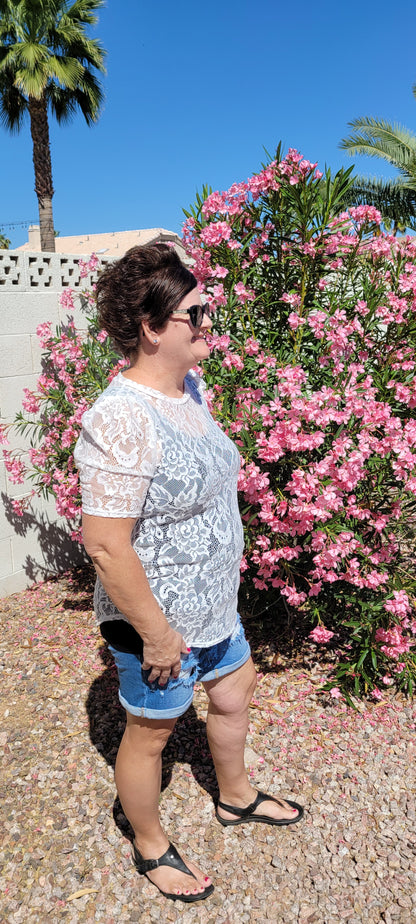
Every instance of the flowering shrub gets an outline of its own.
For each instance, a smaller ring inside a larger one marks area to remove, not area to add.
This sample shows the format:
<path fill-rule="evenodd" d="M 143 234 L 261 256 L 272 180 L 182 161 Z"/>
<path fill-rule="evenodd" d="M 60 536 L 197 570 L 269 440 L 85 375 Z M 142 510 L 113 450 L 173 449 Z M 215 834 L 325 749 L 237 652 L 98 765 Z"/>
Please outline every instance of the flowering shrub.
<path fill-rule="evenodd" d="M 61 306 L 69 312 L 67 322 L 58 326 L 53 335 L 49 321 L 38 326 L 37 333 L 43 351 L 43 370 L 38 379 L 36 393 L 25 388 L 22 403 L 26 416 L 19 411 L 13 426 L 19 433 L 30 433 L 29 465 L 22 460 L 23 454 L 3 450 L 3 457 L 10 482 L 22 485 L 27 475 L 34 483 L 31 493 L 20 499 L 13 500 L 12 505 L 17 515 L 23 515 L 33 496 L 54 496 L 57 513 L 69 521 L 73 541 L 81 541 L 80 520 L 80 496 L 78 476 L 73 459 L 73 450 L 80 431 L 82 415 L 124 363 L 114 351 L 105 331 L 100 331 L 93 315 L 95 300 L 93 292 L 85 291 L 80 295 L 84 308 L 92 313 L 87 318 L 88 327 L 85 335 L 76 331 L 73 315 L 74 305 L 74 292 L 67 288 L 60 297 Z M 94 254 L 87 264 L 80 260 L 81 277 L 85 277 L 96 268 L 98 262 Z M 7 427 L 2 427 L 0 434 L 1 441 L 7 445 Z"/>
<path fill-rule="evenodd" d="M 318 647 L 330 643 L 336 663 L 327 686 L 334 698 L 369 692 L 378 700 L 383 687 L 394 683 L 412 693 L 415 670 L 415 579 L 410 557 L 416 501 L 416 382 L 416 239 L 388 237 L 379 230 L 380 215 L 373 207 L 343 208 L 351 171 L 323 175 L 292 149 L 283 160 L 280 154 L 256 175 L 222 193 L 206 190 L 187 214 L 183 237 L 202 291 L 215 311 L 211 355 L 203 367 L 215 419 L 238 444 L 243 458 L 238 487 L 247 544 L 242 564 L 243 593 L 254 614 L 273 606 L 278 620 L 282 606 L 309 627 L 311 638 Z M 35 394 L 26 390 L 23 405 L 28 416 L 17 415 L 17 429 L 32 433 L 29 471 L 36 492 L 55 496 L 58 512 L 69 519 L 74 539 L 79 539 L 79 486 L 72 456 L 82 414 L 121 365 L 104 332 L 99 330 L 93 315 L 94 294 L 83 293 L 91 312 L 87 334 L 78 334 L 72 318 L 53 335 L 47 323 L 37 330 L 44 348 L 44 368 Z M 10 480 L 22 482 L 27 470 L 19 458 L 5 450 L 5 461 Z M 69 313 L 73 308 L 73 295 L 69 290 L 61 298 Z M 16 511 L 23 512 L 22 502 L 14 501 Z"/>
<path fill-rule="evenodd" d="M 243 579 L 257 590 L 256 606 L 262 610 L 282 599 L 299 617 L 317 623 L 309 634 L 314 642 L 336 644 L 336 666 L 329 686 L 381 696 L 377 684 L 395 682 L 411 691 L 415 669 L 416 618 L 413 610 L 415 579 L 407 557 L 406 534 L 416 507 L 415 335 L 416 331 L 416 240 L 396 238 L 380 233 L 380 215 L 374 207 L 342 208 L 350 172 L 324 176 L 292 149 L 285 158 L 269 163 L 259 174 L 223 193 L 206 190 L 187 215 L 183 236 L 202 292 L 215 309 L 211 356 L 204 369 L 213 411 L 218 421 L 239 446 L 243 459 L 239 482 L 242 514 L 246 529 L 246 551 L 242 566 Z"/>

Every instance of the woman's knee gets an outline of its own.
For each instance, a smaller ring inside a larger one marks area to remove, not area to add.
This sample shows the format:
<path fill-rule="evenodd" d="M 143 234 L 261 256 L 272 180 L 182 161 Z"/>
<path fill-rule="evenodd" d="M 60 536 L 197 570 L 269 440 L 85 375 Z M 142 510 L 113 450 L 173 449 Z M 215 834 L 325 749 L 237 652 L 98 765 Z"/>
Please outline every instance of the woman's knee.
<path fill-rule="evenodd" d="M 247 708 L 253 695 L 256 686 L 257 678 L 256 672 L 251 657 L 244 665 L 232 673 L 204 685 L 211 704 L 215 711 L 225 714 L 233 714 L 241 712 Z"/>
<path fill-rule="evenodd" d="M 150 720 L 139 718 L 128 713 L 127 716 L 127 723 L 124 735 L 125 739 L 132 748 L 148 756 L 158 756 L 163 750 L 174 728 L 176 721 L 175 719 L 163 721 Z"/>

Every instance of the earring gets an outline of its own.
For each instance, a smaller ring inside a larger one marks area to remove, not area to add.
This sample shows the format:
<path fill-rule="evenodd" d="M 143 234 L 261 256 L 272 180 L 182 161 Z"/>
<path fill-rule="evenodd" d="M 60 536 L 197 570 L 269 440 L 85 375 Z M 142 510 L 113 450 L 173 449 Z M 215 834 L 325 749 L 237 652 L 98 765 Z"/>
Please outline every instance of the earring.
<path fill-rule="evenodd" d="M 154 339 L 153 342 L 155 344 L 159 343 L 158 342 L 158 339 Z"/>

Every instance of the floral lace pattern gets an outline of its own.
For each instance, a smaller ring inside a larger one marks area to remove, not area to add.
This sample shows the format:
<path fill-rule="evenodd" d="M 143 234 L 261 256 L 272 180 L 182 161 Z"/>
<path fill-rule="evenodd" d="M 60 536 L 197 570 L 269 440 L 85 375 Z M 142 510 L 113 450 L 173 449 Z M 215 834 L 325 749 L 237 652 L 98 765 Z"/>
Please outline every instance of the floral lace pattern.
<path fill-rule="evenodd" d="M 80 474 L 84 511 L 97 516 L 138 517 L 132 536 L 133 546 L 143 565 L 152 591 L 172 627 L 182 634 L 188 645 L 210 646 L 231 635 L 235 625 L 240 574 L 239 567 L 243 549 L 243 533 L 237 498 L 237 477 L 240 465 L 239 452 L 213 420 L 204 401 L 202 384 L 196 372 L 186 375 L 184 396 L 172 398 L 127 379 L 120 373 L 83 417 L 83 430 L 76 447 L 75 458 Z M 94 602 L 99 621 L 123 618 L 97 578 Z"/>

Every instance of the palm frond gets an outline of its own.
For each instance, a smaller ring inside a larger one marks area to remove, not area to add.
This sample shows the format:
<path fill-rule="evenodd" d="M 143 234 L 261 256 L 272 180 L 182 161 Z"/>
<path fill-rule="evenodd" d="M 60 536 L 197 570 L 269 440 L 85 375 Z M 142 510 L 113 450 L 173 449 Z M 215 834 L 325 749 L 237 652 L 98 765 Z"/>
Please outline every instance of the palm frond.
<path fill-rule="evenodd" d="M 74 57 L 66 55 L 51 55 L 48 62 L 48 72 L 49 80 L 54 79 L 58 80 L 59 84 L 66 87 L 70 90 L 74 90 L 77 86 L 85 70 L 84 66 Z"/>
<path fill-rule="evenodd" d="M 18 133 L 23 125 L 26 116 L 28 112 L 28 103 L 26 99 L 20 92 L 10 79 L 7 69 L 0 71 L 0 122 L 6 130 L 12 133 Z"/>
<path fill-rule="evenodd" d="M 91 39 L 80 41 L 78 36 L 72 36 L 70 41 L 64 46 L 63 55 L 75 58 L 85 66 L 95 68 L 100 71 L 105 72 L 104 58 L 106 57 L 106 52 L 99 40 Z M 56 53 L 61 53 L 61 47 L 57 46 Z"/>
<path fill-rule="evenodd" d="M 376 207 L 381 213 L 383 220 L 387 220 L 403 231 L 407 228 L 414 230 L 416 225 L 416 188 L 412 190 L 403 185 L 401 178 L 393 180 L 386 180 L 375 177 L 369 178 L 358 175 L 346 195 L 348 205 L 356 205 L 367 204 Z"/>
<path fill-rule="evenodd" d="M 371 117 L 362 117 L 348 123 L 353 130 L 352 134 L 341 140 L 339 147 L 351 154 L 355 154 L 378 157 L 386 161 L 398 169 L 407 173 L 416 175 L 416 135 L 397 123 L 391 123 L 381 119 L 375 119 Z"/>
<path fill-rule="evenodd" d="M 27 69 L 33 71 L 40 65 L 44 64 L 48 60 L 49 54 L 48 49 L 43 45 L 31 42 L 21 43 L 9 47 L 9 56 L 13 56 L 18 67 Z"/>
<path fill-rule="evenodd" d="M 46 90 L 46 97 L 51 107 L 53 113 L 59 124 L 64 124 L 70 121 L 79 109 L 82 113 L 88 125 L 92 125 L 98 118 L 104 98 L 104 94 L 100 83 L 91 72 L 86 69 L 75 90 L 58 87 L 51 81 Z"/>
<path fill-rule="evenodd" d="M 104 6 L 104 0 L 76 0 L 66 12 L 66 16 L 70 19 L 73 19 L 77 22 L 83 22 L 89 25 L 94 25 L 98 22 L 98 17 L 94 12 Z"/>

